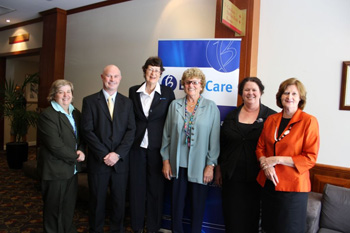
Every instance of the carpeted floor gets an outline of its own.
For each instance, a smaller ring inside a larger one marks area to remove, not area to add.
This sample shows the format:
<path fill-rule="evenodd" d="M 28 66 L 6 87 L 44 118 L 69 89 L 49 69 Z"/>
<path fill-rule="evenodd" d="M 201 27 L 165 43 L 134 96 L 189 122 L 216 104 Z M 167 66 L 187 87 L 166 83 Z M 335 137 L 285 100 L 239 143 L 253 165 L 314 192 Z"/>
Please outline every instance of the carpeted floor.
<path fill-rule="evenodd" d="M 0 233 L 38 233 L 43 232 L 42 225 L 42 198 L 40 190 L 39 182 L 30 178 L 26 177 L 21 169 L 9 169 L 7 164 L 5 151 L 0 151 Z M 88 214 L 87 203 L 78 200 L 75 213 L 74 220 L 78 232 L 88 232 Z M 29 148 L 29 159 L 35 159 L 35 148 Z M 126 228 L 125 232 L 131 232 L 131 229 L 129 225 L 129 217 L 126 216 L 125 226 Z M 105 232 L 109 232 L 108 217 L 106 220 Z"/>

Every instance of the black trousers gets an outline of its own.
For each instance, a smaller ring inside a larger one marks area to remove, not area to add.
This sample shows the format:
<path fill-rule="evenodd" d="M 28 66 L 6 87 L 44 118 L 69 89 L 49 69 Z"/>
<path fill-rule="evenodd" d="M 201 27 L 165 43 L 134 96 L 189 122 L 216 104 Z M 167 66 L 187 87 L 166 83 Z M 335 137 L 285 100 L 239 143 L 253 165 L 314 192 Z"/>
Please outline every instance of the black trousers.
<path fill-rule="evenodd" d="M 162 173 L 162 158 L 159 150 L 151 150 L 138 147 L 139 148 L 133 148 L 130 152 L 130 202 L 131 224 L 133 230 L 136 231 L 144 228 L 144 218 L 146 213 L 147 219 L 147 232 L 155 232 L 159 230 L 161 226 L 162 213 L 163 207 L 164 185 L 165 178 Z"/>
<path fill-rule="evenodd" d="M 77 175 L 75 175 L 69 179 L 65 180 L 42 180 L 42 186 L 43 204 L 44 202 L 43 211 L 43 224 L 45 233 L 75 233 L 77 232 L 73 222 L 74 212 L 76 203 L 77 195 Z"/>
<path fill-rule="evenodd" d="M 308 192 L 287 192 L 275 191 L 275 187 L 271 181 L 267 180 L 265 185 L 262 191 L 262 229 L 267 233 L 306 233 L 306 217 L 308 196 Z"/>
<path fill-rule="evenodd" d="M 260 210 L 261 190 L 261 186 L 255 181 L 248 182 L 242 181 L 236 181 L 233 179 L 224 179 L 222 186 L 222 203 L 225 225 L 226 232 L 233 233 L 258 233 L 259 231 Z"/>
<path fill-rule="evenodd" d="M 88 172 L 89 193 L 89 233 L 102 233 L 104 225 L 105 219 L 105 212 L 107 192 L 108 188 L 110 189 L 111 203 L 110 230 L 111 233 L 124 233 L 124 220 L 125 212 L 126 192 L 128 173 L 117 173 L 113 170 L 112 172 L 99 174 L 89 173 Z"/>
<path fill-rule="evenodd" d="M 205 204 L 209 187 L 206 185 L 195 183 L 189 182 L 187 176 L 187 169 L 179 167 L 179 171 L 178 178 L 173 180 L 172 203 L 172 233 L 184 233 L 183 228 L 182 221 L 184 213 L 185 201 L 186 195 L 189 191 L 191 198 L 191 213 L 192 217 L 191 222 L 192 233 L 201 233 L 203 219 L 205 208 Z"/>

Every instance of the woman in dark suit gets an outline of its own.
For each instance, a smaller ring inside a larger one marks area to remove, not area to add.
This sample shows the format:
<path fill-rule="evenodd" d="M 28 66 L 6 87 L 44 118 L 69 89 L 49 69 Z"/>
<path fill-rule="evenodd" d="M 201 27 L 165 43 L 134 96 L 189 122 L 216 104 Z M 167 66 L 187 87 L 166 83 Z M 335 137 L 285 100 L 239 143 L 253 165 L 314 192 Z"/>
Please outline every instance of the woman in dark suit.
<path fill-rule="evenodd" d="M 158 84 L 161 75 L 164 70 L 162 60 L 158 57 L 149 57 L 142 68 L 145 80 L 141 85 L 131 87 L 129 91 L 129 97 L 133 103 L 137 130 L 134 143 L 130 152 L 130 198 L 131 220 L 132 229 L 136 232 L 142 232 L 144 227 L 144 217 L 147 208 L 147 232 L 156 232 L 160 229 L 163 203 L 163 196 L 164 178 L 162 174 L 162 159 L 160 152 L 163 128 L 169 105 L 175 98 L 172 88 Z"/>
<path fill-rule="evenodd" d="M 256 177 L 259 171 L 259 164 L 256 158 L 255 150 L 260 135 L 263 129 L 264 123 L 268 116 L 276 112 L 261 103 L 261 96 L 264 91 L 264 87 L 260 79 L 253 77 L 247 77 L 240 82 L 238 89 L 238 93 L 242 98 L 243 104 L 228 114 L 225 119 L 221 131 L 221 150 L 219 160 L 219 165 L 216 170 L 216 180 L 222 187 L 222 201 L 226 232 L 235 233 L 259 233 L 260 204 L 260 186 L 256 181 Z"/>
<path fill-rule="evenodd" d="M 77 232 L 73 223 L 73 219 L 77 193 L 77 173 L 81 168 L 80 162 L 85 160 L 83 145 L 80 139 L 79 129 L 80 121 L 80 112 L 71 104 L 73 99 L 73 84 L 67 80 L 59 79 L 52 84 L 48 98 L 50 102 L 50 106 L 41 113 L 38 124 L 38 134 L 40 142 L 40 149 L 38 159 L 38 167 L 42 181 L 42 192 L 44 205 L 43 210 L 43 218 L 44 232 L 61 233 L 68 233 Z"/>

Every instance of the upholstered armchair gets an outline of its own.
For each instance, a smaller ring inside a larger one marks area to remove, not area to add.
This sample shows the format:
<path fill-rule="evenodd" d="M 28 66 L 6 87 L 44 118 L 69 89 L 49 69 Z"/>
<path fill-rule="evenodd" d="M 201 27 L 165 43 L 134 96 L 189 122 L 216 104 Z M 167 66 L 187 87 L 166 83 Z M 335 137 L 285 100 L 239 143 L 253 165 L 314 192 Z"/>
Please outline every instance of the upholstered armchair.
<path fill-rule="evenodd" d="M 350 189 L 342 187 L 326 184 L 324 188 L 323 194 L 311 192 L 309 194 L 308 206 L 307 227 L 307 233 L 350 233 Z"/>

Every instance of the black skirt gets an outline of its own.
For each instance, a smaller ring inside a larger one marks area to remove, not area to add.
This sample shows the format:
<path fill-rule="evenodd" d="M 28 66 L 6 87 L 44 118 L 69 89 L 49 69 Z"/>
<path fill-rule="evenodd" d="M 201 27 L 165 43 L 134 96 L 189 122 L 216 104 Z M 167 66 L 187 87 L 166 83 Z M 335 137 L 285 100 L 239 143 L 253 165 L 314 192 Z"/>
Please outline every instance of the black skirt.
<path fill-rule="evenodd" d="M 231 233 L 259 233 L 260 204 L 260 193 L 261 187 L 256 181 L 250 182 L 235 181 L 233 178 L 229 180 L 223 180 L 222 191 L 222 201 L 226 232 Z"/>
<path fill-rule="evenodd" d="M 306 217 L 308 196 L 308 192 L 288 192 L 276 191 L 273 183 L 268 179 L 262 191 L 262 228 L 264 232 L 269 233 L 306 233 Z"/>

